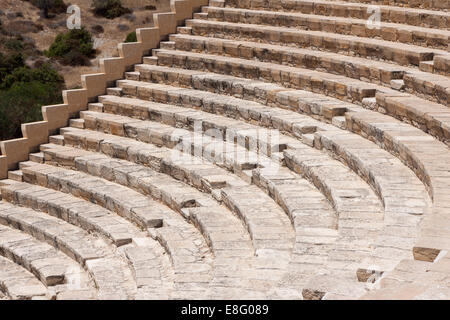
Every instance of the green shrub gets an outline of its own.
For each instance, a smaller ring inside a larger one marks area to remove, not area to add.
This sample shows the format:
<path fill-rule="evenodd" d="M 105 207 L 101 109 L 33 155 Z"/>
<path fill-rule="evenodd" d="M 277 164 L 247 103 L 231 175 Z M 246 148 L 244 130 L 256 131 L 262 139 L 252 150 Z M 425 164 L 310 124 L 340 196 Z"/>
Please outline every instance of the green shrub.
<path fill-rule="evenodd" d="M 49 13 L 53 13 L 55 14 L 62 13 L 66 11 L 67 7 L 63 0 L 27 0 L 31 3 L 38 8 L 41 9 L 44 14 L 45 18 L 50 18 Z"/>
<path fill-rule="evenodd" d="M 16 37 L 4 36 L 0 34 L 0 140 L 4 140 L 22 137 L 21 128 L 21 123 L 32 122 L 42 120 L 41 110 L 41 106 L 62 103 L 62 99 L 61 92 L 64 88 L 64 80 L 50 64 L 35 63 L 36 68 L 31 68 L 25 65 L 25 61 L 28 56 L 37 57 L 41 55 L 41 52 L 35 49 L 34 45 L 24 42 L 21 37 Z"/>
<path fill-rule="evenodd" d="M 0 51 L 0 87 L 3 83 L 5 78 L 10 74 L 17 68 L 23 67 L 24 65 L 24 61 L 23 57 L 20 53 L 16 53 L 6 56 L 4 56 Z"/>
<path fill-rule="evenodd" d="M 21 41 L 17 39 L 11 38 L 13 39 L 7 39 L 4 44 L 7 49 L 14 51 L 19 51 L 23 49 L 23 45 Z"/>
<path fill-rule="evenodd" d="M 95 14 L 101 16 L 105 17 L 109 19 L 113 19 L 122 15 L 133 12 L 131 10 L 122 6 L 121 0 L 93 0 L 92 5 L 93 10 Z"/>
<path fill-rule="evenodd" d="M 57 58 L 64 64 L 73 66 L 80 65 L 89 65 L 89 58 L 93 57 L 95 51 L 93 48 L 93 41 L 90 33 L 86 29 L 82 28 L 80 29 L 74 29 L 62 34 L 58 35 L 50 47 L 45 53 L 48 57 Z"/>
<path fill-rule="evenodd" d="M 49 105 L 62 103 L 61 91 L 64 86 L 63 78 L 52 68 L 48 64 L 44 64 L 38 68 L 31 69 L 23 65 L 23 59 L 21 55 L 13 55 L 6 57 L 0 54 L 0 64 L 2 75 L 0 83 L 0 140 L 4 140 L 21 137 L 21 123 L 38 121 L 42 120 L 41 109 L 41 105 Z"/>
<path fill-rule="evenodd" d="M 125 43 L 133 42 L 137 42 L 137 36 L 135 31 L 134 31 L 130 33 L 126 36 Z"/>
<path fill-rule="evenodd" d="M 41 110 L 41 106 L 46 105 L 58 104 L 62 102 L 60 87 L 55 88 L 55 84 L 51 83 L 43 83 L 36 81 L 30 82 L 20 82 L 14 83 L 12 87 L 7 90 L 0 91 L 0 129 L 0 140 L 5 140 L 15 138 L 22 137 L 21 128 L 22 123 L 38 121 L 42 120 Z"/>
<path fill-rule="evenodd" d="M 22 82 L 31 82 L 35 81 L 43 83 L 58 83 L 64 81 L 59 74 L 47 64 L 45 64 L 40 67 L 35 69 L 31 69 L 23 66 L 15 69 L 3 79 L 3 80 L 0 84 L 0 89 L 8 89 L 12 87 L 15 83 Z"/>

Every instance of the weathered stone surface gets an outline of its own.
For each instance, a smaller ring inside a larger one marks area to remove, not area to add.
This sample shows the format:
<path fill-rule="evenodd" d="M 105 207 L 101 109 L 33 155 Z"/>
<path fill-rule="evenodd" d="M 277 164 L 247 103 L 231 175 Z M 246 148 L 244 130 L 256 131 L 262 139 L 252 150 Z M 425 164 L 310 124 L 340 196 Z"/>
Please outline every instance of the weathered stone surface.
<path fill-rule="evenodd" d="M 448 43 L 448 1 L 385 0 L 373 1 L 381 11 L 379 26 L 371 26 L 370 4 L 365 0 L 332 1 L 326 0 L 265 1 L 255 0 L 174 1 L 170 12 L 155 14 L 155 27 L 136 30 L 138 42 L 119 45 L 120 57 L 100 59 L 100 73 L 83 76 L 83 89 L 64 91 L 64 105 L 43 107 L 45 121 L 23 125 L 24 138 L 2 142 L 0 172 L 0 299 L 428 299 L 450 298 L 449 266 L 450 234 L 450 191 Z"/>

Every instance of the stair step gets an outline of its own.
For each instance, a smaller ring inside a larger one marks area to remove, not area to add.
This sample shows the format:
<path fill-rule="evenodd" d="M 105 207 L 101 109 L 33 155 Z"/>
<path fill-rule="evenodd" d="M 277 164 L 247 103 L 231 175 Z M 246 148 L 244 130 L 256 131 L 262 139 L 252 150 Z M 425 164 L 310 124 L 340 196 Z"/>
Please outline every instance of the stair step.
<path fill-rule="evenodd" d="M 44 163 L 44 154 L 41 152 L 37 153 L 34 153 L 30 154 L 29 159 L 30 161 L 38 163 Z"/>
<path fill-rule="evenodd" d="M 419 69 L 424 72 L 434 73 L 434 61 L 421 61 L 419 65 Z"/>
<path fill-rule="evenodd" d="M 64 137 L 61 135 L 53 135 L 55 136 L 50 136 L 49 139 L 49 143 L 55 144 L 58 145 L 64 145 Z"/>
<path fill-rule="evenodd" d="M 102 103 L 89 103 L 88 106 L 88 110 L 98 112 L 103 112 L 103 108 L 104 108 Z"/>
<path fill-rule="evenodd" d="M 401 91 L 405 89 L 405 82 L 402 80 L 391 80 L 390 83 L 391 88 L 395 90 Z"/>
<path fill-rule="evenodd" d="M 177 27 L 177 33 L 180 34 L 188 34 L 188 35 L 192 34 L 192 28 L 190 27 Z"/>
<path fill-rule="evenodd" d="M 314 134 L 303 134 L 302 137 L 302 141 L 307 145 L 311 147 L 314 147 Z"/>
<path fill-rule="evenodd" d="M 125 73 L 125 79 L 129 80 L 138 81 L 140 80 L 140 72 L 133 71 L 135 72 L 129 72 Z M 123 94 L 122 90 L 120 90 L 120 91 L 120 95 L 118 94 L 115 95 L 120 96 Z"/>
<path fill-rule="evenodd" d="M 194 19 L 200 19 L 204 20 L 208 19 L 208 13 L 202 12 L 198 13 L 194 13 L 193 16 Z"/>
<path fill-rule="evenodd" d="M 106 91 L 108 95 L 121 96 L 122 94 L 122 90 L 119 89 L 121 88 L 107 88 Z M 134 77 L 134 72 L 132 73 L 128 72 L 126 73 L 125 74 L 125 78 L 131 80 L 139 80 L 139 78 Z"/>
<path fill-rule="evenodd" d="M 171 41 L 162 41 L 164 42 L 160 42 L 160 48 L 163 49 L 175 49 L 175 42 Z"/>
<path fill-rule="evenodd" d="M 332 124 L 341 129 L 345 130 L 346 128 L 346 120 L 345 116 L 337 116 L 332 118 Z"/>
<path fill-rule="evenodd" d="M 83 119 L 70 119 L 69 123 L 69 127 L 70 126 L 75 128 L 84 129 L 85 125 L 85 124 Z"/>
<path fill-rule="evenodd" d="M 214 7 L 225 7 L 225 0 L 210 0 L 209 2 L 209 6 Z"/>
<path fill-rule="evenodd" d="M 153 65 L 157 65 L 158 63 L 158 58 L 154 56 L 149 56 L 151 57 L 145 57 L 143 58 L 143 62 L 144 64 Z"/>
<path fill-rule="evenodd" d="M 20 182 L 24 181 L 23 180 L 23 174 L 21 170 L 16 170 L 14 171 L 9 171 L 8 174 L 8 179 Z"/>

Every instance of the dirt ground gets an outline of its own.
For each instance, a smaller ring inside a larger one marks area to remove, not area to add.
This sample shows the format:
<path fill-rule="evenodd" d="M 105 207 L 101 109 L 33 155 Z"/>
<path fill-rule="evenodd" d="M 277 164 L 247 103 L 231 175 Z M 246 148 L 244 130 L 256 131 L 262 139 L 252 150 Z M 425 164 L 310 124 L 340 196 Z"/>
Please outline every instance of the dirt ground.
<path fill-rule="evenodd" d="M 168 11 L 170 7 L 170 0 L 122 0 L 123 5 L 133 10 L 133 14 L 128 14 L 112 20 L 100 17 L 94 16 L 91 7 L 92 0 L 65 0 L 66 5 L 79 5 L 81 12 L 81 24 L 93 34 L 94 46 L 98 51 L 97 56 L 91 60 L 91 66 L 74 67 L 57 64 L 58 71 L 63 75 L 68 89 L 81 87 L 80 74 L 98 73 L 98 59 L 105 57 L 118 56 L 117 44 L 124 41 L 128 33 L 133 32 L 136 28 L 153 26 L 153 13 Z M 67 13 L 58 14 L 49 19 L 42 18 L 39 9 L 26 1 L 20 0 L 0 0 L 1 16 L 4 28 L 8 30 L 13 30 L 23 36 L 33 39 L 36 48 L 42 51 L 47 50 L 57 35 L 68 30 L 66 23 L 71 14 Z M 99 33 L 93 31 L 93 26 L 101 26 L 104 31 Z M 145 6 L 153 6 L 156 10 L 150 8 Z"/>

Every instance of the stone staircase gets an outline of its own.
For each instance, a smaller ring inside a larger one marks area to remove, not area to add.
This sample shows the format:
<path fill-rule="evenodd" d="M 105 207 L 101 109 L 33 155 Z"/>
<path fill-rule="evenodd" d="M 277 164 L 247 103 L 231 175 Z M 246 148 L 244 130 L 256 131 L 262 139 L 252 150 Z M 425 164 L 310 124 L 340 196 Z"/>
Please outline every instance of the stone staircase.
<path fill-rule="evenodd" d="M 119 45 L 120 57 L 101 60 L 101 74 L 83 76 L 84 89 L 64 91 L 64 105 L 43 107 L 44 121 L 23 125 L 24 138 L 1 142 L 0 179 L 0 299 L 448 299 L 450 295 L 449 269 L 450 227 L 450 134 L 449 25 L 448 0 L 342 1 L 320 0 L 224 0 L 196 1 L 178 0 L 172 3 L 172 12 L 155 14 L 155 28 L 138 29 L 138 42 Z M 377 28 L 366 23 L 375 9 L 381 13 Z"/>

